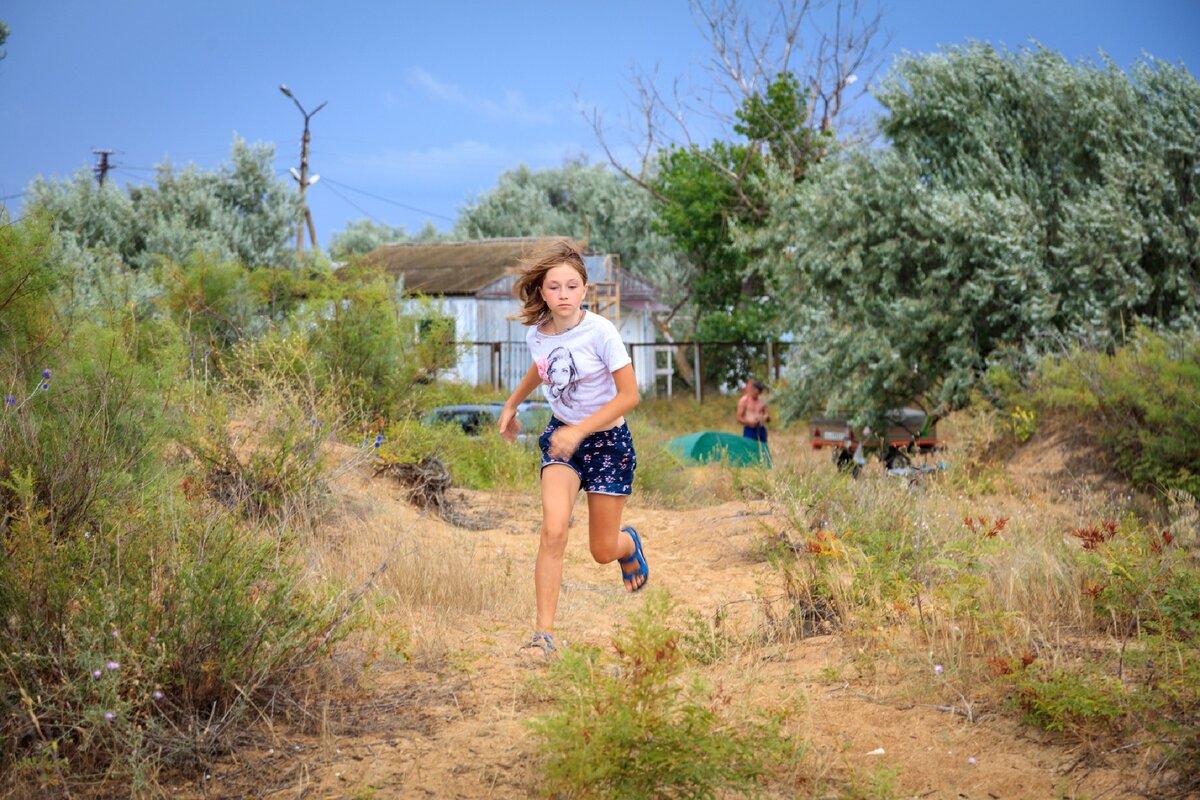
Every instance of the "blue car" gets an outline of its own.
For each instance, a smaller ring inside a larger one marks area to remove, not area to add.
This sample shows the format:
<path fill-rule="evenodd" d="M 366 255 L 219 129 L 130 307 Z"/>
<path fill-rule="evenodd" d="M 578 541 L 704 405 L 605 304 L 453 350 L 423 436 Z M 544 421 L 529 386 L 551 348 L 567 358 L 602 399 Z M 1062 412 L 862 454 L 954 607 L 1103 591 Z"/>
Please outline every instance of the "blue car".
<path fill-rule="evenodd" d="M 489 403 L 487 404 L 469 404 L 442 406 L 432 410 L 424 417 L 425 423 L 458 425 L 467 436 L 478 437 L 488 430 L 495 430 L 503 407 L 503 403 Z M 551 414 L 549 405 L 542 402 L 527 401 L 518 406 L 518 418 L 522 427 L 521 440 L 531 433 L 536 438 L 548 424 Z"/>

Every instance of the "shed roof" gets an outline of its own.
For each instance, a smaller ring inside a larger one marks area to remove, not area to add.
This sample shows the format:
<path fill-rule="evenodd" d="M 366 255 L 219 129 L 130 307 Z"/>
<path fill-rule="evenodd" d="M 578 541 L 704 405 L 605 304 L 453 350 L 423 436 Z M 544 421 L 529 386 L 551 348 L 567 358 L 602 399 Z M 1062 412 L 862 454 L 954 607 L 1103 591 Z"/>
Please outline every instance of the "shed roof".
<path fill-rule="evenodd" d="M 533 252 L 541 238 L 512 237 L 454 242 L 424 243 L 399 243 L 382 245 L 364 257 L 367 262 L 379 266 L 397 278 L 402 277 L 405 290 L 438 295 L 474 295 L 478 290 L 495 281 L 511 269 L 518 267 L 521 258 Z"/>
<path fill-rule="evenodd" d="M 424 243 L 402 243 L 382 245 L 364 257 L 369 263 L 380 266 L 390 274 L 403 280 L 404 290 L 434 295 L 453 296 L 474 296 L 490 299 L 507 299 L 512 297 L 512 289 L 521 258 L 530 255 L 546 237 L 514 237 L 454 242 Z M 620 282 L 622 305 L 656 312 L 670 310 L 656 301 L 657 290 L 646 281 L 621 269 Z M 585 261 L 591 280 L 598 280 L 606 271 L 607 255 L 585 255 Z"/>
<path fill-rule="evenodd" d="M 654 286 L 622 269 L 619 273 L 621 306 L 628 308 L 652 312 L 665 312 L 671 309 L 657 301 L 657 291 Z M 516 273 L 507 273 L 479 289 L 474 295 L 481 299 L 513 299 L 513 288 L 517 278 Z M 605 255 L 585 255 L 585 263 L 591 283 L 601 280 L 607 275 L 606 262 L 612 257 Z"/>

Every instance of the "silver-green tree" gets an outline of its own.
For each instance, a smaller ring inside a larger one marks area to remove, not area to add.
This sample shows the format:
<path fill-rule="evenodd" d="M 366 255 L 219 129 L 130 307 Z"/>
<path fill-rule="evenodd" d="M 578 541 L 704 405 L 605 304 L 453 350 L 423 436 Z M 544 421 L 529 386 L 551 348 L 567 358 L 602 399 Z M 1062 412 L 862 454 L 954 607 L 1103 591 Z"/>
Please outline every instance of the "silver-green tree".
<path fill-rule="evenodd" d="M 768 225 L 747 240 L 782 287 L 799 344 L 785 404 L 798 416 L 835 408 L 877 420 L 885 409 L 915 400 L 939 412 L 964 404 L 988 366 L 1003 358 L 1033 355 L 1067 339 L 1103 346 L 1136 322 L 1174 327 L 1195 326 L 1200 316 L 1200 85 L 1184 68 L 1146 57 L 1124 72 L 1110 60 L 1073 63 L 1040 45 L 1009 53 L 981 42 L 928 55 L 904 57 L 878 90 L 889 148 L 846 153 L 817 167 L 801 185 L 777 175 Z"/>
<path fill-rule="evenodd" d="M 333 234 L 329 246 L 329 257 L 335 261 L 345 261 L 354 257 L 368 253 L 384 244 L 407 242 L 434 242 L 451 238 L 437 229 L 432 223 L 427 221 L 420 230 L 411 235 L 403 226 L 393 226 L 370 219 L 362 218 L 348 223 L 345 230 Z"/>
<path fill-rule="evenodd" d="M 463 238 L 514 236 L 564 235 L 587 240 L 593 251 L 620 254 L 623 266 L 659 286 L 667 303 L 685 298 L 680 257 L 669 241 L 654 229 L 655 203 L 643 190 L 605 166 L 571 162 L 559 168 L 532 170 L 523 165 L 501 175 L 495 188 L 472 199 L 461 210 L 453 232 Z"/>
<path fill-rule="evenodd" d="M 235 137 L 229 163 L 212 172 L 191 165 L 180 170 L 167 163 L 158 166 L 154 185 L 133 186 L 124 192 L 111 183 L 97 188 L 83 169 L 69 181 L 51 182 L 38 177 L 28 186 L 27 193 L 31 212 L 48 214 L 66 246 L 86 251 L 101 251 L 133 269 L 147 269 L 165 261 L 183 262 L 199 252 L 216 261 L 237 261 L 251 268 L 290 265 L 295 255 L 288 242 L 299 218 L 299 201 L 294 190 L 274 175 L 272 144 L 249 144 Z"/>

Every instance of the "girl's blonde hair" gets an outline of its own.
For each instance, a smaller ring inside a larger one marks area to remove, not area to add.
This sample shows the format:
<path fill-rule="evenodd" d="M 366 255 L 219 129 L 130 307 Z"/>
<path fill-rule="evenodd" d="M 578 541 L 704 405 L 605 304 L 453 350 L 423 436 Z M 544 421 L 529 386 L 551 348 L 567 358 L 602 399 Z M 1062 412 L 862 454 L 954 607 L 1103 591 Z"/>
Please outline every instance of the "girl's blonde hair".
<path fill-rule="evenodd" d="M 539 325 L 551 318 L 551 312 L 540 291 L 546 275 L 550 269 L 565 264 L 575 269 L 586 285 L 588 281 L 587 271 L 581 247 L 568 239 L 557 239 L 540 244 L 529 257 L 520 259 L 523 267 L 513 287 L 513 294 L 521 302 L 522 308 L 513 318 L 528 326 Z"/>

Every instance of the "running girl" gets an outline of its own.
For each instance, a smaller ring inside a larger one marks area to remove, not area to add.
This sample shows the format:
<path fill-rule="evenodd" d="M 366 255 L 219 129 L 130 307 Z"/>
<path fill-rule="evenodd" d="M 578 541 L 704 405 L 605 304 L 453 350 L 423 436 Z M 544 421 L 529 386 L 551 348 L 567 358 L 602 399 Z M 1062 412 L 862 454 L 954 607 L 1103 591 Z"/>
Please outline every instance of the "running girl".
<path fill-rule="evenodd" d="M 619 562 L 626 590 L 637 591 L 645 586 L 650 572 L 635 528 L 621 526 L 621 516 L 633 483 L 636 455 L 624 415 L 637 405 L 639 397 L 631 360 L 615 326 L 607 319 L 582 308 L 588 285 L 584 259 L 576 245 L 561 239 L 545 245 L 528 260 L 513 289 L 523 308 L 516 317 L 528 326 L 527 340 L 534 362 L 506 403 L 499 420 L 500 433 L 511 442 L 520 432 L 516 409 L 540 383 L 554 415 L 539 439 L 541 450 L 541 492 L 543 519 L 535 568 L 536 628 L 526 648 L 536 648 L 548 655 L 555 650 L 553 631 L 570 516 L 577 492 L 582 488 L 588 496 L 590 552 L 597 563 Z"/>

